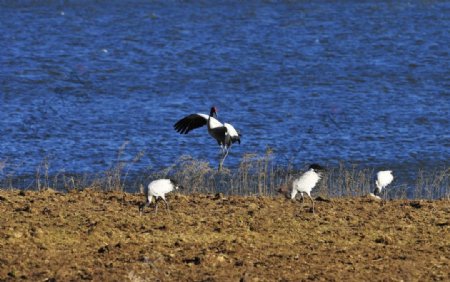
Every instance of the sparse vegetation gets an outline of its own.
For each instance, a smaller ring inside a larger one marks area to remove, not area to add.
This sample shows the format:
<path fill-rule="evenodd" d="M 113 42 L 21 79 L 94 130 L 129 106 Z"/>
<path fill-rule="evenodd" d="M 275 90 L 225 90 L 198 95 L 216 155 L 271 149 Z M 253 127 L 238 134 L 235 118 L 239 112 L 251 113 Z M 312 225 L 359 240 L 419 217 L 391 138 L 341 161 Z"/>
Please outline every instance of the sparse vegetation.
<path fill-rule="evenodd" d="M 186 188 L 185 193 L 214 193 L 218 192 L 229 195 L 247 195 L 274 196 L 281 187 L 286 191 L 290 189 L 293 179 L 304 171 L 309 164 L 299 168 L 290 163 L 280 165 L 276 164 L 272 148 L 266 148 L 265 154 L 248 153 L 243 156 L 237 168 L 232 169 L 224 168 L 218 172 L 208 161 L 195 159 L 187 155 L 182 156 L 174 163 L 158 171 L 149 169 L 137 172 L 135 167 L 146 153 L 141 151 L 130 160 L 124 160 L 123 156 L 129 142 L 124 142 L 118 151 L 116 159 L 105 172 L 77 174 L 60 171 L 51 175 L 50 170 L 51 162 L 49 158 L 45 158 L 36 169 L 34 176 L 28 175 L 14 176 L 15 167 L 7 169 L 9 164 L 6 160 L 0 160 L 0 187 L 7 189 L 19 188 L 28 190 L 33 188 L 38 191 L 50 188 L 54 190 L 65 191 L 90 188 L 109 191 L 118 191 L 139 192 L 151 181 L 158 178 L 173 178 L 179 181 Z M 328 167 L 318 186 L 313 190 L 313 194 L 325 197 L 354 197 L 366 195 L 374 190 L 374 176 L 377 170 L 352 164 L 341 162 L 337 167 Z M 415 186 L 409 185 L 398 180 L 397 172 L 393 172 L 395 176 L 394 184 L 387 189 L 387 199 L 450 199 L 450 167 L 445 166 L 439 169 L 429 170 L 419 169 L 416 174 Z"/>
<path fill-rule="evenodd" d="M 195 159 L 187 155 L 180 157 L 178 161 L 158 171 L 149 170 L 137 172 L 132 170 L 134 165 L 138 163 L 145 152 L 138 153 L 132 160 L 124 161 L 121 157 L 125 148 L 126 142 L 120 149 L 115 163 L 104 172 L 95 174 L 73 174 L 62 171 L 53 175 L 49 174 L 50 162 L 46 158 L 37 169 L 34 177 L 26 176 L 15 177 L 12 173 L 3 176 L 0 181 L 1 187 L 10 189 L 20 187 L 20 188 L 41 190 L 49 188 L 61 191 L 68 191 L 74 189 L 94 188 L 98 190 L 139 192 L 142 186 L 148 185 L 151 180 L 164 177 L 170 177 L 176 179 L 186 187 L 186 193 L 214 193 L 219 192 L 223 194 L 273 196 L 280 187 L 289 189 L 294 178 L 307 168 L 308 164 L 300 168 L 296 168 L 291 164 L 276 165 L 272 149 L 268 148 L 265 153 L 261 155 L 250 153 L 244 155 L 238 167 L 234 169 L 223 168 L 220 172 L 206 161 Z M 366 195 L 374 190 L 374 177 L 376 170 L 342 162 L 336 167 L 328 167 L 327 170 L 317 188 L 313 190 L 313 194 L 325 197 L 354 197 Z M 395 171 L 394 184 L 387 189 L 387 199 L 450 199 L 450 167 L 443 167 L 439 169 L 429 170 L 421 169 L 417 171 L 415 185 L 409 186 L 401 181 Z M 0 163 L 1 172 L 8 163 Z M 26 184 L 30 179 L 34 179 L 30 183 Z"/>

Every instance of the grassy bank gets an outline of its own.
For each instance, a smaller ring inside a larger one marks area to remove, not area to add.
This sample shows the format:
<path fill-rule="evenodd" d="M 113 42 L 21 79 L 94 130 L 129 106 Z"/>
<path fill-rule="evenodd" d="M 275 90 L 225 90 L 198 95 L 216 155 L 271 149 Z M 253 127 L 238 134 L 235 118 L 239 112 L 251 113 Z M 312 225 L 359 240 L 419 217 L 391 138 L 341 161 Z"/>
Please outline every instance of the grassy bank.
<path fill-rule="evenodd" d="M 231 281 L 316 280 L 365 280 L 410 281 L 449 280 L 450 242 L 450 206 L 448 201 L 418 201 L 398 200 L 382 202 L 363 197 L 345 198 L 334 198 L 316 203 L 316 214 L 311 213 L 308 204 L 288 201 L 281 197 L 226 196 L 211 194 L 170 195 L 168 199 L 172 209 L 169 214 L 162 206 L 156 216 L 150 208 L 140 217 L 137 204 L 144 199 L 142 195 L 114 191 L 107 192 L 87 189 L 83 191 L 72 190 L 68 193 L 60 193 L 49 190 L 38 192 L 11 190 L 0 190 L 0 280 L 84 280 L 149 281 L 159 280 Z"/>
<path fill-rule="evenodd" d="M 108 169 L 97 173 L 73 174 L 64 171 L 52 173 L 51 166 L 46 160 L 36 170 L 36 175 L 25 175 L 17 176 L 13 171 L 6 174 L 0 174 L 0 187 L 12 189 L 17 187 L 28 190 L 40 190 L 48 188 L 61 191 L 69 191 L 75 189 L 93 188 L 106 191 L 117 191 L 138 192 L 153 179 L 170 177 L 177 180 L 186 188 L 188 193 L 216 193 L 220 192 L 229 195 L 245 195 L 274 196 L 279 188 L 285 186 L 291 187 L 292 181 L 307 169 L 308 165 L 301 167 L 295 167 L 289 164 L 285 165 L 276 165 L 271 151 L 269 149 L 264 155 L 245 154 L 241 160 L 238 167 L 231 169 L 225 168 L 219 172 L 215 166 L 206 161 L 195 159 L 189 156 L 183 156 L 176 162 L 160 170 L 143 170 L 136 172 L 133 166 L 139 159 L 140 155 L 136 156 L 134 160 L 126 162 L 119 160 Z M 394 181 L 387 189 L 389 199 L 450 199 L 450 167 L 445 165 L 424 170 L 405 165 L 394 169 Z M 342 162 L 338 166 L 328 167 L 322 179 L 314 190 L 314 194 L 326 197 L 354 197 L 366 195 L 374 190 L 374 179 L 376 172 L 381 168 L 369 168 Z"/>

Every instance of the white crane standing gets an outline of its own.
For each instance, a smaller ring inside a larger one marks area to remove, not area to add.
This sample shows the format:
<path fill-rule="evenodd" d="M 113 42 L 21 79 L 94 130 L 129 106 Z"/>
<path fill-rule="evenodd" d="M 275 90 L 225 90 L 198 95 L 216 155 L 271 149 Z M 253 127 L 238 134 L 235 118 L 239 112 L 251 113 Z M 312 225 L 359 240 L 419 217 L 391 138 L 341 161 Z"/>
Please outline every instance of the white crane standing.
<path fill-rule="evenodd" d="M 304 200 L 303 193 L 304 193 L 311 199 L 312 205 L 313 213 L 315 213 L 314 206 L 314 201 L 310 194 L 312 189 L 313 189 L 321 178 L 322 172 L 326 169 L 317 164 L 313 164 L 309 166 L 309 170 L 302 174 L 299 178 L 294 180 L 292 187 L 291 195 L 291 199 L 295 199 L 295 196 L 300 192 L 303 204 Z"/>

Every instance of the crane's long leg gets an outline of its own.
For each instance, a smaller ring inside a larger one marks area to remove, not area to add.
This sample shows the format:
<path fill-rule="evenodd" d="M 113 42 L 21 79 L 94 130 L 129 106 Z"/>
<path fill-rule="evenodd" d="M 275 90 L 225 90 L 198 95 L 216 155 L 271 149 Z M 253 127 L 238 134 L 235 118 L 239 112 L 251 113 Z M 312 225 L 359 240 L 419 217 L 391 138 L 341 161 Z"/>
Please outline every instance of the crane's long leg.
<path fill-rule="evenodd" d="M 158 201 L 159 199 L 157 196 L 155 199 L 155 214 L 157 214 L 158 205 Z"/>
<path fill-rule="evenodd" d="M 223 163 L 228 155 L 229 151 L 229 149 L 227 148 L 225 148 L 225 154 L 223 158 L 222 163 Z"/>
<path fill-rule="evenodd" d="M 314 205 L 314 201 L 310 194 L 306 193 L 309 197 L 310 198 L 312 203 L 313 213 L 315 213 Z"/>
<path fill-rule="evenodd" d="M 169 211 L 169 206 L 167 202 L 163 196 L 162 198 L 166 206 L 166 210 Z"/>
<path fill-rule="evenodd" d="M 219 170 L 220 172 L 223 166 L 223 162 L 224 164 L 225 159 L 227 156 L 229 152 L 228 148 L 225 146 L 225 153 L 219 164 L 218 172 Z"/>

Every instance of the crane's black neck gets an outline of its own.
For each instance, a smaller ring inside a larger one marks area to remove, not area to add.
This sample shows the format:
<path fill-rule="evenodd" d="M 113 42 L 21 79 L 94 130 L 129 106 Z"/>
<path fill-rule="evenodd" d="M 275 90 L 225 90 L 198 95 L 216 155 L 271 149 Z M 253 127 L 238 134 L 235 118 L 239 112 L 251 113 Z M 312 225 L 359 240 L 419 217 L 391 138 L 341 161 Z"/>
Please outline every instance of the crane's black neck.
<path fill-rule="evenodd" d="M 210 111 L 210 115 L 208 116 L 213 117 L 217 118 L 217 112 L 215 107 L 211 107 Z"/>

